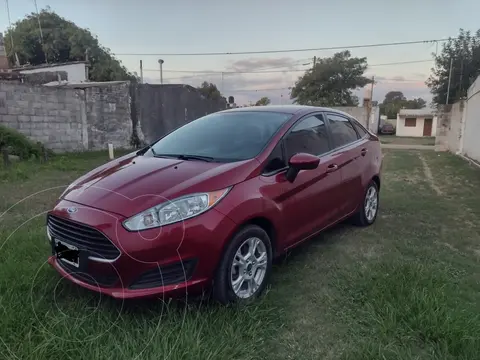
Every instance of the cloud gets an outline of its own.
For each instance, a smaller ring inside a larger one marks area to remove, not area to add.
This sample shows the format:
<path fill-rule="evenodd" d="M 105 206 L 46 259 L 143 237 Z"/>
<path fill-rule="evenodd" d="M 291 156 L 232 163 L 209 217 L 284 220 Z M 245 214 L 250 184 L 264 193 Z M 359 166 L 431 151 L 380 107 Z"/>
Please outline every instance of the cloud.
<path fill-rule="evenodd" d="M 395 76 L 391 78 L 393 79 L 391 80 L 396 81 L 401 81 L 399 82 L 405 81 L 405 77 L 401 76 Z"/>
<path fill-rule="evenodd" d="M 428 78 L 428 75 L 423 73 L 412 73 L 413 76 L 416 77 L 424 79 Z"/>
<path fill-rule="evenodd" d="M 215 83 L 224 96 L 234 96 L 236 104 L 242 105 L 257 101 L 261 97 L 266 96 L 270 98 L 273 104 L 284 104 L 293 103 L 290 99 L 290 87 L 294 86 L 295 82 L 302 73 L 298 72 L 249 73 L 228 73 L 228 71 L 258 71 L 262 67 L 269 66 L 273 67 L 290 66 L 299 67 L 298 63 L 300 60 L 287 57 L 280 58 L 249 58 L 231 62 L 223 75 L 217 71 L 213 73 L 207 68 L 203 74 L 197 73 L 188 74 L 178 73 L 172 73 L 164 74 L 164 84 L 187 84 L 197 87 L 204 81 Z M 402 91 L 407 98 L 422 97 L 427 101 L 431 101 L 431 95 L 424 82 L 426 78 L 425 74 L 413 73 L 405 76 L 394 75 L 390 76 L 375 76 L 376 82 L 374 89 L 374 100 L 383 101 L 386 92 L 397 90 Z M 355 94 L 362 100 L 366 89 L 356 89 Z M 151 77 L 144 80 L 149 83 L 158 84 L 159 78 Z"/>
<path fill-rule="evenodd" d="M 375 84 L 373 92 L 373 99 L 377 101 L 382 102 L 386 94 L 390 91 L 401 91 L 407 99 L 411 99 L 420 97 L 427 101 L 427 103 L 432 100 L 432 96 L 428 87 L 422 82 L 415 83 L 409 82 L 387 81 L 383 81 Z M 362 90 L 357 90 L 356 95 L 362 98 L 364 93 Z"/>
<path fill-rule="evenodd" d="M 299 64 L 299 60 L 290 57 L 272 58 L 258 58 L 254 57 L 256 58 L 251 58 L 234 61 L 234 62 L 230 64 L 228 68 L 234 71 L 252 71 L 259 70 L 267 68 L 281 68 L 283 67 L 290 68 Z"/>

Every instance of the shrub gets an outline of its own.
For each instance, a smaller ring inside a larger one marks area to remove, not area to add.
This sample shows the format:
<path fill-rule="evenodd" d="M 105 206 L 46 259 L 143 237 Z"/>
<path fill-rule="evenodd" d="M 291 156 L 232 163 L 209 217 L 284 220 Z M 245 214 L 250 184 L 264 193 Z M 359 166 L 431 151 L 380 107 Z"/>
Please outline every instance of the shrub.
<path fill-rule="evenodd" d="M 43 151 L 43 145 L 40 143 L 35 143 L 27 137 L 19 132 L 13 129 L 0 125 L 0 149 L 7 147 L 9 148 L 9 152 L 10 154 L 19 156 L 22 159 L 30 159 L 33 155 L 37 158 L 41 158 Z"/>

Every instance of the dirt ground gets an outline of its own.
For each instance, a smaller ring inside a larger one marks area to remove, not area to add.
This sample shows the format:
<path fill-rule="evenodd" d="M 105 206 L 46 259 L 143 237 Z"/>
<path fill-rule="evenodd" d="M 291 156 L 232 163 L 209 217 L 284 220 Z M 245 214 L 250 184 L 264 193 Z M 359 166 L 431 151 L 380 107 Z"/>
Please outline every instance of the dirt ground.
<path fill-rule="evenodd" d="M 401 137 L 393 135 L 380 135 L 379 137 L 382 144 L 388 144 L 409 145 L 435 145 L 435 137 Z"/>

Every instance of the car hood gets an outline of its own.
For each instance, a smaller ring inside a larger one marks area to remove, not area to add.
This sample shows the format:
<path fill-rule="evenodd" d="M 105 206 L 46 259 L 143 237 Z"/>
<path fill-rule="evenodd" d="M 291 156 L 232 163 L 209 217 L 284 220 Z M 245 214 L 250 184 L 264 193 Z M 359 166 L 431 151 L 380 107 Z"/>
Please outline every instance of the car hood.
<path fill-rule="evenodd" d="M 191 160 L 187 161 L 167 158 L 158 158 L 133 154 L 129 154 L 93 170 L 72 183 L 62 195 L 61 198 L 84 205 L 128 217 L 164 202 L 188 194 L 200 192 L 206 192 L 223 189 L 248 179 L 258 167 L 258 163 L 255 159 L 232 163 L 216 163 Z"/>

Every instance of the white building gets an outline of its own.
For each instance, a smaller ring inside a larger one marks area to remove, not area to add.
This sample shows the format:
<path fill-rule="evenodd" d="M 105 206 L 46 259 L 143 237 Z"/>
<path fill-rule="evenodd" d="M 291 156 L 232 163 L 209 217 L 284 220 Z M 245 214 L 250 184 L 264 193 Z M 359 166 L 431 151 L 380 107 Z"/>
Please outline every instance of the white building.
<path fill-rule="evenodd" d="M 42 72 L 66 72 L 68 82 L 73 82 L 78 83 L 87 81 L 87 62 L 83 61 L 77 61 L 73 62 L 52 64 L 45 64 L 33 66 L 26 66 L 19 68 L 13 69 L 21 74 L 30 74 Z"/>
<path fill-rule="evenodd" d="M 428 107 L 423 109 L 401 109 L 397 115 L 396 130 L 396 136 L 420 137 L 427 136 L 427 137 L 436 135 L 437 121 L 437 117 Z"/>

